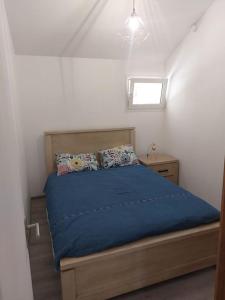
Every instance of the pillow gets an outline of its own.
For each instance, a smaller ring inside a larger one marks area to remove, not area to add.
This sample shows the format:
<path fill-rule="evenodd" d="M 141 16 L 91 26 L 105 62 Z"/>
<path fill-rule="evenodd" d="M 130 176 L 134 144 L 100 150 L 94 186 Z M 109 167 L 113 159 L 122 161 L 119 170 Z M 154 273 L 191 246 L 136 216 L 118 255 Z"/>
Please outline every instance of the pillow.
<path fill-rule="evenodd" d="M 86 170 L 98 170 L 98 164 L 95 153 L 77 154 L 61 153 L 63 154 L 58 154 L 56 155 L 57 173 L 58 176 L 73 172 L 78 172 Z"/>
<path fill-rule="evenodd" d="M 130 165 L 139 164 L 139 162 L 132 145 L 124 145 L 110 149 L 103 150 L 99 151 L 100 159 L 102 167 L 106 169 L 112 167 L 121 166 L 125 166 Z"/>

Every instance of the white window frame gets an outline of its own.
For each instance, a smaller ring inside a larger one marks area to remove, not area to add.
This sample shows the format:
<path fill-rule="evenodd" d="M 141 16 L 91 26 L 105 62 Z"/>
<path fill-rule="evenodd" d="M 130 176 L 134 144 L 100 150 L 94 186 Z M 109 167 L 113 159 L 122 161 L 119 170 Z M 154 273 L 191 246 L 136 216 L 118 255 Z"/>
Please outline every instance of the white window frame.
<path fill-rule="evenodd" d="M 166 104 L 166 95 L 167 89 L 168 79 L 162 78 L 149 78 L 133 77 L 129 77 L 127 81 L 128 95 L 128 109 L 131 110 L 139 111 L 152 110 L 162 110 L 165 108 Z M 133 104 L 133 98 L 134 84 L 136 83 L 162 83 L 162 89 L 160 103 L 158 104 Z"/>

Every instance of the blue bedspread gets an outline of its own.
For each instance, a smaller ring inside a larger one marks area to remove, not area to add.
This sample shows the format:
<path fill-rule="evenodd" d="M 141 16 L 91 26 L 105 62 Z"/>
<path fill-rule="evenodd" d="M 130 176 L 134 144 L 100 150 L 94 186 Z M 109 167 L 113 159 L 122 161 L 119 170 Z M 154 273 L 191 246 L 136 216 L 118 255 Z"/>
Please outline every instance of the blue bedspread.
<path fill-rule="evenodd" d="M 219 212 L 209 204 L 181 188 L 171 183 L 149 169 L 142 166 L 129 166 L 104 170 L 73 173 L 64 176 L 50 175 L 46 183 L 45 192 L 47 196 L 47 207 L 56 265 L 58 268 L 61 257 L 78 257 L 94 253 L 146 237 L 189 228 L 219 220 Z"/>

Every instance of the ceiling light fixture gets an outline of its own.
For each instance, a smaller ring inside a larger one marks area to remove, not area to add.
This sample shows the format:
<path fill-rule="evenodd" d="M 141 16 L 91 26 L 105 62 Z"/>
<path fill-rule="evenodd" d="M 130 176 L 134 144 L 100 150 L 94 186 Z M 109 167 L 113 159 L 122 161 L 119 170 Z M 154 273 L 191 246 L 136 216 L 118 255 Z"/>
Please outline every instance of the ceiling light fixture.
<path fill-rule="evenodd" d="M 133 8 L 131 14 L 126 20 L 124 25 L 121 30 L 116 35 L 120 38 L 121 42 L 122 40 L 121 47 L 128 47 L 128 45 L 130 50 L 135 48 L 139 48 L 141 45 L 147 41 L 150 35 L 150 34 L 147 27 L 142 20 L 137 14 L 136 11 L 135 0 L 133 0 Z"/>
<path fill-rule="evenodd" d="M 144 24 L 141 18 L 137 15 L 135 5 L 135 0 L 133 0 L 133 9 L 131 15 L 127 21 L 127 25 L 130 30 L 134 33 L 142 26 L 144 26 Z"/>

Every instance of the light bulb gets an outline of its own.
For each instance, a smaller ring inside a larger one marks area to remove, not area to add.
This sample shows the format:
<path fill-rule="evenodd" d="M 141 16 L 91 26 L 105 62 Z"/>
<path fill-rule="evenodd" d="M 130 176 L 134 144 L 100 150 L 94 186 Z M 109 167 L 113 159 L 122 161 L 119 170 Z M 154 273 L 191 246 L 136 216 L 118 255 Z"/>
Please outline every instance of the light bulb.
<path fill-rule="evenodd" d="M 141 26 L 145 25 L 143 23 L 143 22 L 140 17 L 139 18 L 134 10 L 133 12 L 129 18 L 127 22 L 127 25 L 129 29 L 133 32 L 136 32 L 140 27 Z"/>
<path fill-rule="evenodd" d="M 128 24 L 129 29 L 133 32 L 135 32 L 140 27 L 140 23 L 138 17 L 136 15 L 132 15 L 129 19 Z"/>

